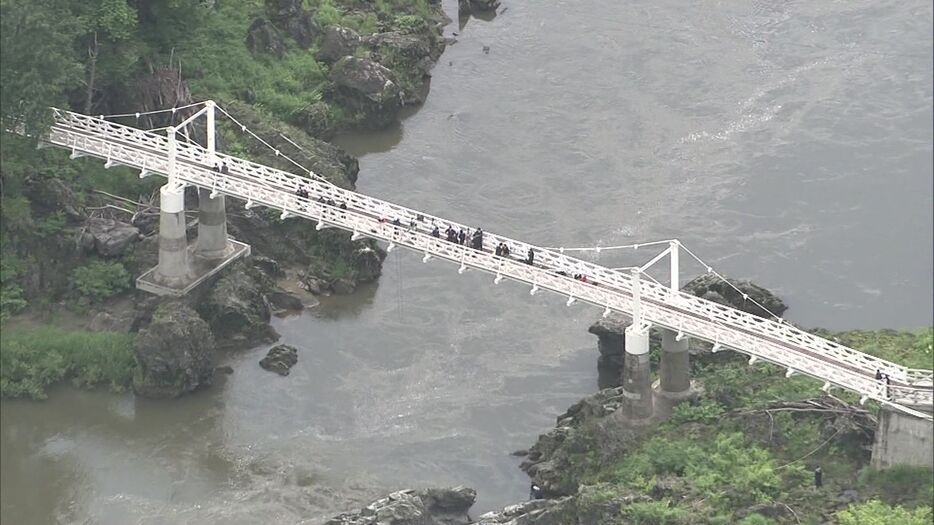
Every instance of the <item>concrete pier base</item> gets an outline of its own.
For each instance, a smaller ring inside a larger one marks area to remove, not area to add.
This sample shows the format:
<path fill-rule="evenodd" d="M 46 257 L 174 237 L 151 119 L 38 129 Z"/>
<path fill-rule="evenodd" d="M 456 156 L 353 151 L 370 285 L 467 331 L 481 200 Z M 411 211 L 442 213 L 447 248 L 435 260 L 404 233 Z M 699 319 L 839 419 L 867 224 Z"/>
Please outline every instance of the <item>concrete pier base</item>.
<path fill-rule="evenodd" d="M 688 339 L 685 337 L 678 341 L 676 332 L 665 329 L 662 333 L 662 349 L 659 373 L 659 379 L 653 386 L 655 416 L 666 420 L 672 413 L 675 405 L 696 397 L 697 393 L 692 386 L 690 374 L 690 361 L 688 349 Z"/>
<path fill-rule="evenodd" d="M 153 279 L 158 284 L 169 287 L 184 287 L 192 277 L 188 257 L 188 245 L 186 231 L 186 222 L 184 210 L 184 195 L 183 190 L 170 188 L 167 184 L 160 189 L 160 214 L 158 264 Z"/>
<path fill-rule="evenodd" d="M 625 330 L 625 349 L 622 382 L 624 398 L 621 410 L 623 416 L 632 422 L 647 421 L 653 417 L 653 402 L 651 368 L 649 356 L 649 339 L 647 330 L 642 331 L 630 326 Z"/>
<path fill-rule="evenodd" d="M 199 222 L 199 240 L 190 247 L 187 241 L 183 191 L 170 192 L 165 185 L 162 189 L 159 238 L 158 265 L 138 277 L 136 281 L 136 288 L 158 295 L 183 296 L 236 260 L 251 253 L 250 246 L 228 238 L 226 231 L 226 217 L 223 197 L 209 198 L 209 191 L 199 190 L 201 214 Z"/>
<path fill-rule="evenodd" d="M 198 236 L 195 251 L 196 256 L 203 259 L 221 259 L 230 255 L 233 249 L 232 244 L 228 241 L 226 221 L 226 197 L 218 194 L 214 198 L 210 198 L 211 190 L 200 188 L 199 193 L 199 211 Z"/>
<path fill-rule="evenodd" d="M 902 464 L 934 468 L 934 422 L 919 418 L 884 406 L 880 411 L 879 422 L 872 450 L 871 465 L 875 468 L 885 468 Z M 921 407 L 915 406 L 911 408 L 929 413 L 934 412 L 934 406 Z"/>

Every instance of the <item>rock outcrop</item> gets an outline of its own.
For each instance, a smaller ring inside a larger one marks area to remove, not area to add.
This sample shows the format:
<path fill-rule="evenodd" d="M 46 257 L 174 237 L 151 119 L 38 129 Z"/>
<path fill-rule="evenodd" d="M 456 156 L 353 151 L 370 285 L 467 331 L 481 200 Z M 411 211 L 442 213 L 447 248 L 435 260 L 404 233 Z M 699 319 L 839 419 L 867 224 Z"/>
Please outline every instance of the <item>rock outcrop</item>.
<path fill-rule="evenodd" d="M 467 514 L 476 497 L 476 490 L 464 487 L 457 487 L 449 489 L 403 490 L 393 493 L 368 505 L 359 511 L 341 514 L 327 521 L 324 525 L 466 525 L 471 522 Z"/>
<path fill-rule="evenodd" d="M 458 0 L 459 14 L 463 16 L 474 14 L 486 14 L 493 13 L 498 8 L 500 4 L 499 0 Z"/>
<path fill-rule="evenodd" d="M 625 328 L 631 323 L 631 319 L 621 315 L 614 314 L 600 319 L 589 327 L 588 332 L 598 337 L 598 350 L 600 354 L 598 361 L 598 367 L 614 368 L 621 370 L 624 362 L 625 342 Z"/>
<path fill-rule="evenodd" d="M 780 316 L 788 309 L 785 303 L 773 293 L 747 280 L 726 279 L 730 284 L 723 281 L 715 275 L 705 274 L 690 281 L 681 288 L 683 292 L 689 293 L 716 303 L 731 306 L 742 311 L 765 318 L 772 318 L 771 314 L 757 305 L 753 301 L 758 303 L 774 314 Z M 744 293 L 748 298 L 744 299 Z"/>
<path fill-rule="evenodd" d="M 250 24 L 245 41 L 246 46 L 253 55 L 266 54 L 279 58 L 283 56 L 286 50 L 284 39 L 276 26 L 270 21 L 263 17 L 258 17 Z"/>
<path fill-rule="evenodd" d="M 238 346 L 273 341 L 278 338 L 276 332 L 268 325 L 270 318 L 270 311 L 264 294 L 270 289 L 270 284 L 253 268 L 241 262 L 232 266 L 227 272 L 213 287 L 207 297 L 198 304 L 198 310 L 209 324 L 219 342 L 225 345 L 233 344 Z"/>
<path fill-rule="evenodd" d="M 267 354 L 258 364 L 266 370 L 275 372 L 282 376 L 288 376 L 290 372 L 290 368 L 296 364 L 298 359 L 298 353 L 296 348 L 291 345 L 278 345 L 270 349 Z"/>
<path fill-rule="evenodd" d="M 103 257 L 120 257 L 125 253 L 129 246 L 139 239 L 140 231 L 134 225 L 108 218 L 92 218 L 87 221 L 86 230 L 80 241 L 81 246 L 87 251 L 93 250 Z"/>
<path fill-rule="evenodd" d="M 357 124 L 369 128 L 377 129 L 385 127 L 397 120 L 399 111 L 402 106 L 402 91 L 393 72 L 389 69 L 369 58 L 358 58 L 351 56 L 345 56 L 336 62 L 332 67 L 329 77 L 334 87 L 327 92 L 329 99 L 352 112 L 360 114 L 361 118 Z"/>
<path fill-rule="evenodd" d="M 303 288 L 313 294 L 326 294 L 330 293 L 345 294 L 352 293 L 359 284 L 373 281 L 381 274 L 381 264 L 387 254 L 373 243 L 364 240 L 363 244 L 355 242 L 349 250 L 342 246 L 340 252 L 314 258 L 298 276 Z"/>
<path fill-rule="evenodd" d="M 139 396 L 155 398 L 173 398 L 211 384 L 214 373 L 214 362 L 215 342 L 207 323 L 191 309 L 179 303 L 166 303 L 156 310 L 151 324 L 137 335 L 135 343 L 135 358 L 137 365 L 133 380 L 133 390 Z"/>
<path fill-rule="evenodd" d="M 338 26 L 329 26 L 325 28 L 316 58 L 320 61 L 330 64 L 332 64 L 344 57 L 353 55 L 357 47 L 362 44 L 362 40 L 359 34 L 349 28 Z"/>
<path fill-rule="evenodd" d="M 311 46 L 315 39 L 320 33 L 320 29 L 314 19 L 313 13 L 305 9 L 303 0 L 265 0 L 266 13 L 271 21 L 279 28 L 294 39 L 300 47 L 306 49 Z"/>

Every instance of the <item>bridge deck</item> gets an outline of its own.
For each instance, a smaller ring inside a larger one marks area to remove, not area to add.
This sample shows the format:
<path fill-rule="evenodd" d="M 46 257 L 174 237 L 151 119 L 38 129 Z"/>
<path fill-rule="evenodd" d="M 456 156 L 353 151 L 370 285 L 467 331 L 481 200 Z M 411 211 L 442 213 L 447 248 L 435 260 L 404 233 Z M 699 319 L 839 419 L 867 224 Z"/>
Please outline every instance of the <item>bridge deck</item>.
<path fill-rule="evenodd" d="M 630 275 L 560 253 L 492 233 L 485 233 L 482 251 L 431 236 L 432 227 L 470 230 L 466 226 L 329 184 L 223 154 L 212 154 L 197 145 L 178 143 L 175 175 L 181 183 L 209 189 L 247 201 L 248 205 L 263 205 L 318 222 L 318 227 L 336 227 L 401 246 L 491 274 L 519 281 L 631 316 L 633 306 L 633 279 Z M 911 408 L 932 406 L 932 370 L 906 368 L 808 333 L 787 323 L 768 320 L 641 279 L 640 290 L 642 316 L 646 322 L 733 349 L 813 377 L 929 420 L 930 415 Z M 165 136 L 70 112 L 54 109 L 55 121 L 46 140 L 52 144 L 73 150 L 73 155 L 87 155 L 161 175 L 167 175 L 169 143 Z M 532 248 L 535 253 L 535 266 L 511 257 L 499 257 L 490 252 L 498 243 L 505 243 L 513 254 L 523 256 Z M 892 382 L 888 389 L 873 378 L 878 369 L 890 375 Z M 230 173 L 220 174 L 211 169 L 216 159 L 227 163 Z M 572 278 L 574 274 L 586 274 L 589 283 Z M 307 198 L 295 194 L 301 187 L 309 193 Z M 400 219 L 402 226 L 393 226 L 393 219 Z M 335 205 L 325 204 L 329 198 Z"/>

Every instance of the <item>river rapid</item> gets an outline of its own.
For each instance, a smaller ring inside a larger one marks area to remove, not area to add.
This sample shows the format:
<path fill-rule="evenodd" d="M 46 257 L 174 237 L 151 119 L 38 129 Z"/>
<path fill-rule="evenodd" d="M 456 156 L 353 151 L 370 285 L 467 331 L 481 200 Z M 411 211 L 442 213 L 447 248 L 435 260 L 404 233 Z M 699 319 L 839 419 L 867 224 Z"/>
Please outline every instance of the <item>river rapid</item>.
<path fill-rule="evenodd" d="M 782 296 L 791 307 L 786 317 L 806 325 L 833 328 L 917 327 L 932 323 L 932 5 L 927 1 L 777 2 L 773 0 L 706 2 L 588 0 L 541 2 L 505 1 L 506 11 L 492 20 L 450 24 L 445 34 L 460 33 L 436 66 L 426 105 L 389 131 L 341 137 L 340 144 L 361 158 L 360 191 L 545 246 L 603 246 L 676 237 L 727 276 L 753 279 Z M 476 514 L 527 498 L 528 480 L 508 452 L 529 446 L 569 404 L 597 389 L 595 340 L 585 332 L 600 310 L 545 293 L 530 298 L 527 287 L 474 272 L 458 275 L 455 266 L 396 250 L 387 258 L 380 282 L 349 297 L 328 298 L 315 310 L 273 322 L 284 342 L 299 347 L 299 362 L 285 379 L 257 367 L 268 346 L 225 356 L 235 371 L 209 390 L 166 403 L 60 387 L 44 402 L 2 401 L 2 521 L 9 524 L 52 523 L 312 523 L 398 488 L 466 483 L 479 491 Z M 600 253 L 599 262 L 618 267 L 649 259 L 655 251 Z M 683 273 L 694 275 L 704 270 L 684 259 Z M 456 16 L 456 2 L 444 0 L 447 12 Z"/>

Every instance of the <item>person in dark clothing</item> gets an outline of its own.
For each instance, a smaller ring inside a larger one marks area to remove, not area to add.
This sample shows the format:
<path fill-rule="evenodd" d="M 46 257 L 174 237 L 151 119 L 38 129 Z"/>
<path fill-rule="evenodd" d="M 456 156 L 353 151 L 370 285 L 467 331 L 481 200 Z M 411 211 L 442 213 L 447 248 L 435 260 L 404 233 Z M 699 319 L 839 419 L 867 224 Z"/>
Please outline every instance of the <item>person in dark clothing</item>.
<path fill-rule="evenodd" d="M 229 174 L 229 170 L 228 166 L 226 162 L 223 162 L 220 170 L 222 174 Z"/>
<path fill-rule="evenodd" d="M 343 210 L 347 210 L 348 208 L 346 204 L 347 203 L 342 202 L 339 207 Z"/>
<path fill-rule="evenodd" d="M 392 223 L 395 226 L 402 226 L 401 220 L 398 218 L 397 218 L 393 220 Z"/>
<path fill-rule="evenodd" d="M 436 226 L 432 229 L 431 235 L 436 238 L 440 238 L 440 231 L 438 227 Z"/>
<path fill-rule="evenodd" d="M 875 379 L 878 381 L 882 380 L 883 376 L 880 370 L 878 368 L 875 373 Z"/>
<path fill-rule="evenodd" d="M 482 249 L 483 243 L 483 233 L 481 228 L 477 228 L 473 235 L 472 240 L 472 247 L 475 249 Z"/>
<path fill-rule="evenodd" d="M 327 205 L 334 206 L 336 205 L 336 202 L 333 200 L 329 198 L 328 198 L 326 202 Z"/>
<path fill-rule="evenodd" d="M 221 172 L 221 168 L 219 163 L 215 163 L 213 169 L 214 172 L 218 172 L 219 173 Z"/>
<path fill-rule="evenodd" d="M 458 234 L 458 244 L 464 245 L 465 244 L 467 235 L 463 229 L 460 229 L 459 233 Z"/>
<path fill-rule="evenodd" d="M 541 499 L 544 497 L 543 490 L 538 485 L 533 482 L 530 488 L 530 499 Z"/>
<path fill-rule="evenodd" d="M 495 247 L 495 255 L 499 257 L 500 256 L 502 256 L 502 242 Z"/>
<path fill-rule="evenodd" d="M 814 479 L 815 487 L 817 488 L 821 488 L 822 486 L 822 470 L 819 464 L 814 471 Z"/>
<path fill-rule="evenodd" d="M 530 265 L 534 265 L 534 250 L 531 248 L 529 248 L 526 262 Z"/>
<path fill-rule="evenodd" d="M 505 257 L 509 257 L 511 253 L 511 252 L 508 246 L 504 243 L 502 243 L 502 256 Z"/>

